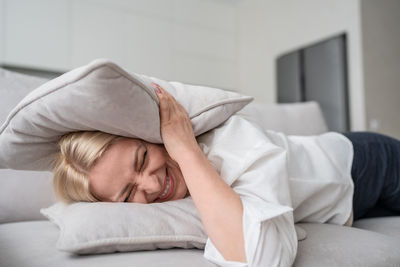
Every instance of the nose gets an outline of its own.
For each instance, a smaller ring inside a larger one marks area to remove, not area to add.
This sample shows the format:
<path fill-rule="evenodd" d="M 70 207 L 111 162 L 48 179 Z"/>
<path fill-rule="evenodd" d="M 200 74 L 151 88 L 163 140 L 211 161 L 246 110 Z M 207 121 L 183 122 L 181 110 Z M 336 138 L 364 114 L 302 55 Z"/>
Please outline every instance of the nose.
<path fill-rule="evenodd" d="M 155 174 L 150 175 L 146 174 L 144 174 L 139 177 L 138 176 L 136 193 L 135 195 L 134 202 L 141 203 L 152 203 L 157 197 L 162 189 L 163 185 Z"/>

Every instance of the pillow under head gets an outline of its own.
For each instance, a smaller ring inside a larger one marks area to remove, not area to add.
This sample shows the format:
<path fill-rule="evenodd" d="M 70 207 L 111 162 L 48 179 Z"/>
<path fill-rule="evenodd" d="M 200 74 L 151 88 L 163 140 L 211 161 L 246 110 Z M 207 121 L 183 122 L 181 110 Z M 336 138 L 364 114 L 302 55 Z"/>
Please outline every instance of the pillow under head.
<path fill-rule="evenodd" d="M 128 251 L 145 250 L 166 249 L 175 247 L 186 248 L 196 248 L 203 249 L 207 238 L 191 197 L 188 198 L 160 203 L 145 204 L 131 203 L 110 203 L 104 202 L 88 203 L 80 202 L 68 205 L 57 203 L 46 209 L 41 209 L 41 213 L 60 228 L 60 233 L 57 243 L 57 249 L 78 254 L 87 254 L 110 253 L 118 251 Z"/>
<path fill-rule="evenodd" d="M 169 82 L 139 74 L 129 73 L 110 61 L 99 59 L 64 74 L 44 84 L 31 92 L 14 108 L 0 129 L 0 168 L 6 168 L 26 170 L 51 170 L 58 150 L 57 143 L 60 137 L 68 132 L 81 131 L 100 131 L 133 138 L 139 138 L 152 143 L 161 143 L 158 99 L 151 83 L 157 83 L 174 96 L 186 110 L 192 123 L 195 135 L 199 135 L 219 125 L 250 102 L 254 98 L 223 90 L 201 86 L 188 85 L 177 82 Z"/>
<path fill-rule="evenodd" d="M 80 202 L 69 205 L 57 203 L 46 209 L 41 209 L 41 213 L 60 228 L 60 234 L 56 246 L 60 250 L 78 254 L 93 254 L 143 250 L 167 249 L 175 247 L 184 248 L 196 248 L 203 249 L 208 239 L 191 196 L 183 199 L 158 203 L 147 204 L 129 203 L 112 203 L 102 202 L 88 203 Z M 297 237 L 299 241 L 306 239 L 306 232 L 295 224 Z"/>

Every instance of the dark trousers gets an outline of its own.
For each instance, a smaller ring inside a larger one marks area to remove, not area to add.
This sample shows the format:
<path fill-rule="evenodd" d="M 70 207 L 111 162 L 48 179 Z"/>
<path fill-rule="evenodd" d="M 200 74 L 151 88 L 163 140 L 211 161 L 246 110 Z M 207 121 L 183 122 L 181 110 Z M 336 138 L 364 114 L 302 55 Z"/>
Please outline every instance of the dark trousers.
<path fill-rule="evenodd" d="M 353 206 L 354 210 L 354 220 L 370 217 L 391 216 L 400 216 L 400 141 L 390 137 L 380 134 L 368 132 L 350 132 L 348 133 L 342 133 L 352 142 L 354 149 L 354 156 L 351 173 L 354 184 Z"/>

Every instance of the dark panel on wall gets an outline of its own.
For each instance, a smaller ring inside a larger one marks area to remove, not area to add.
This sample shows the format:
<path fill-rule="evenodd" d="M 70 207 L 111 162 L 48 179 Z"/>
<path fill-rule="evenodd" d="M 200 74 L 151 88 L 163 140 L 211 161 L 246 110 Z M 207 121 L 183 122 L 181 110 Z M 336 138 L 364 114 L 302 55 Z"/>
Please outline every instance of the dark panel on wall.
<path fill-rule="evenodd" d="M 277 63 L 277 77 L 280 88 L 278 95 L 278 102 L 299 102 L 303 100 L 301 90 L 301 81 L 300 54 L 298 51 L 285 55 L 280 58 Z"/>
<path fill-rule="evenodd" d="M 346 40 L 345 35 L 341 35 L 298 50 L 282 56 L 277 60 L 278 94 L 278 102 L 282 103 L 284 102 L 317 101 L 320 105 L 329 129 L 329 130 L 342 132 L 350 130 L 349 113 L 349 104 L 347 84 Z M 294 70 L 300 77 L 293 75 Z"/>
<path fill-rule="evenodd" d="M 346 72 L 346 64 L 344 54 L 344 42 L 343 38 L 335 38 L 304 49 L 304 76 L 306 88 L 306 100 L 314 100 L 319 102 L 323 111 L 329 129 L 340 131 L 344 131 L 348 130 L 348 110 Z"/>

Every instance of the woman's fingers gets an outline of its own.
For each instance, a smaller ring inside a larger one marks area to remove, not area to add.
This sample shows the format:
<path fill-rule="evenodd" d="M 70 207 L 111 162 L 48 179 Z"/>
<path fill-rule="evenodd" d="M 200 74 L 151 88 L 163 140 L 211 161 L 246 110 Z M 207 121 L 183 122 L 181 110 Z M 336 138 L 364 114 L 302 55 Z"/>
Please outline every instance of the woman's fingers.
<path fill-rule="evenodd" d="M 162 120 L 164 119 L 169 120 L 171 116 L 171 114 L 175 114 L 179 112 L 183 112 L 184 108 L 179 104 L 174 97 L 165 90 L 159 85 L 155 83 L 151 83 L 155 88 L 158 98 L 160 102 L 160 109 Z"/>
<path fill-rule="evenodd" d="M 169 123 L 173 120 L 173 116 L 177 114 L 177 105 L 178 103 L 173 96 L 169 94 L 169 93 L 156 83 L 152 83 L 152 84 L 155 88 L 159 101 L 160 112 L 160 116 L 161 124 L 165 125 Z"/>
<path fill-rule="evenodd" d="M 158 87 L 156 90 L 159 101 L 160 117 L 161 123 L 163 123 L 169 121 L 171 116 L 170 104 L 168 99 Z"/>
<path fill-rule="evenodd" d="M 180 157 L 182 155 L 182 151 L 187 151 L 191 149 L 198 149 L 191 122 L 186 111 L 174 97 L 157 84 L 153 83 L 156 92 L 159 100 L 160 114 L 160 125 L 161 135 L 165 147 L 170 155 L 173 159 Z"/>
<path fill-rule="evenodd" d="M 165 124 L 170 122 L 174 120 L 174 119 L 180 121 L 185 120 L 190 121 L 188 114 L 181 104 L 170 94 L 160 86 L 156 83 L 152 83 L 152 84 L 155 88 L 160 104 L 159 103 L 160 109 L 160 115 L 161 123 Z"/>
<path fill-rule="evenodd" d="M 167 91 L 159 85 L 155 83 L 152 83 L 155 88 L 156 88 L 156 93 L 157 91 L 159 98 L 160 96 L 164 99 L 166 99 L 172 102 L 177 102 L 175 98 Z"/>

